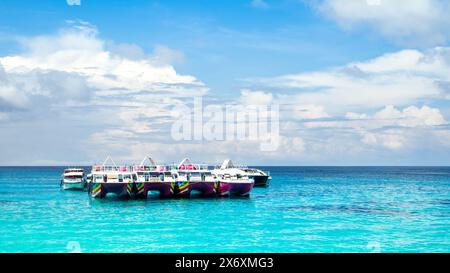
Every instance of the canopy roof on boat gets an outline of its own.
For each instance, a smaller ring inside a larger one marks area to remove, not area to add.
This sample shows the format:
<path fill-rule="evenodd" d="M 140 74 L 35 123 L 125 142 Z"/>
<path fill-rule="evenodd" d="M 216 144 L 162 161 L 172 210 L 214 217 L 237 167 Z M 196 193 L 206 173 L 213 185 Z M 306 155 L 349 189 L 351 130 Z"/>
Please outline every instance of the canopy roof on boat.
<path fill-rule="evenodd" d="M 220 168 L 223 169 L 234 168 L 234 166 L 231 160 L 230 159 L 226 159 L 222 164 Z"/>
<path fill-rule="evenodd" d="M 156 166 L 156 162 L 151 158 L 153 157 L 147 156 L 141 161 L 140 166 L 144 166 L 145 161 L 147 160 L 150 164 L 147 166 Z"/>
<path fill-rule="evenodd" d="M 107 157 L 103 163 L 102 166 L 112 166 L 117 167 L 117 166 L 113 159 L 109 156 L 107 156 Z M 111 165 L 107 165 L 107 163 L 108 161 L 112 163 Z"/>
<path fill-rule="evenodd" d="M 64 172 L 82 172 L 85 170 L 82 168 L 71 167 L 66 169 L 65 168 Z"/>
<path fill-rule="evenodd" d="M 191 165 L 193 164 L 191 160 L 188 158 L 183 159 L 179 164 L 178 167 L 180 167 L 184 165 L 187 166 L 187 165 Z"/>

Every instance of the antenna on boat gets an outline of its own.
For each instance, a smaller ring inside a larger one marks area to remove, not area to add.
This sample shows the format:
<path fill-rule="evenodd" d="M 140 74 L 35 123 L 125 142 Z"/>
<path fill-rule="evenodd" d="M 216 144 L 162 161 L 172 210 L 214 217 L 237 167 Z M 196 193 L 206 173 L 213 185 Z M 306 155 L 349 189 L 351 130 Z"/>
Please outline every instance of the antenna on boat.
<path fill-rule="evenodd" d="M 118 167 L 117 166 L 113 159 L 109 156 L 107 156 L 107 157 L 103 163 L 102 166 L 106 166 L 106 162 L 107 164 L 108 160 L 112 162 L 110 163 L 112 163 L 114 167 Z"/>
<path fill-rule="evenodd" d="M 149 163 L 150 161 L 151 166 L 156 166 L 156 162 L 149 156 L 146 157 L 141 161 L 140 166 L 144 166 L 145 161 L 148 159 Z"/>

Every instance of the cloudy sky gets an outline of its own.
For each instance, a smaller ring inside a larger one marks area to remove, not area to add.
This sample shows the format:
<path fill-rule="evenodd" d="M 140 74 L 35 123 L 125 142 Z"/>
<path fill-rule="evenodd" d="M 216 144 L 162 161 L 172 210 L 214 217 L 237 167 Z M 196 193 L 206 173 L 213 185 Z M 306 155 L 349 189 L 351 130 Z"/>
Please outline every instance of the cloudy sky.
<path fill-rule="evenodd" d="M 117 0 L 102 1 L 86 0 L 23 1 L 1 0 L 0 8 L 0 165 L 40 165 L 89 164 L 101 161 L 108 155 L 121 162 L 139 162 L 145 155 L 151 155 L 158 161 L 171 163 L 189 155 L 195 162 L 218 163 L 226 158 L 252 165 L 450 165 L 450 2 L 438 0 L 279 0 L 194 1 L 178 0 L 161 1 Z M 180 118 L 176 110 L 191 105 L 194 97 L 202 97 L 203 104 L 220 107 L 224 105 L 279 105 L 279 144 L 275 151 L 260 150 L 261 139 L 225 140 L 176 140 L 171 134 L 172 125 Z"/>

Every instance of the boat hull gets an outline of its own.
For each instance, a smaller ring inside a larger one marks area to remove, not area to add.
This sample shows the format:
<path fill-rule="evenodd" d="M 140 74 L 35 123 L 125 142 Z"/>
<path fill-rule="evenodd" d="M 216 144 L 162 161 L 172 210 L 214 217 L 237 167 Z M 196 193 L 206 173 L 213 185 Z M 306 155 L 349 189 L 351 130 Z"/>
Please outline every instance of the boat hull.
<path fill-rule="evenodd" d="M 226 196 L 230 195 L 239 196 L 249 196 L 251 191 L 252 191 L 254 184 L 255 183 L 241 182 L 243 183 L 235 182 L 227 182 L 221 181 L 216 184 L 218 185 L 217 186 L 216 191 L 219 196 Z"/>
<path fill-rule="evenodd" d="M 255 176 L 250 176 L 254 181 L 254 187 L 267 187 L 269 184 L 269 176 L 262 175 L 259 175 Z"/>
<path fill-rule="evenodd" d="M 155 191 L 159 192 L 159 197 L 162 198 L 169 198 L 173 196 L 173 191 L 170 182 L 142 182 L 140 183 L 136 183 L 137 187 L 136 187 L 138 191 L 136 195 L 139 198 L 147 198 L 148 196 L 148 192 L 151 191 Z"/>
<path fill-rule="evenodd" d="M 107 194 L 112 193 L 121 198 L 129 198 L 146 199 L 150 191 L 158 191 L 160 198 L 189 198 L 192 191 L 199 192 L 203 197 L 222 196 L 248 196 L 253 188 L 253 183 L 245 182 L 228 182 L 224 181 L 214 182 L 188 182 L 144 182 L 122 183 L 101 182 L 95 183 L 90 183 L 88 191 L 91 197 L 96 198 L 104 198 Z"/>
<path fill-rule="evenodd" d="M 95 198 L 104 198 L 108 193 L 114 194 L 120 198 L 129 198 L 133 196 L 134 188 L 134 183 L 124 183 L 122 182 L 118 183 L 114 183 L 108 182 L 106 183 L 91 183 L 89 191 L 91 196 Z"/>
<path fill-rule="evenodd" d="M 186 198 L 190 197 L 191 187 L 189 182 L 187 181 L 179 181 L 177 182 L 171 182 L 170 184 L 172 193 L 174 197 L 179 198 Z"/>
<path fill-rule="evenodd" d="M 255 183 L 230 183 L 230 195 L 243 196 L 249 196 L 251 191 L 252 191 L 254 184 Z"/>
<path fill-rule="evenodd" d="M 194 190 L 194 192 L 199 192 L 201 195 L 202 196 L 208 197 L 216 195 L 216 188 L 215 184 L 218 184 L 214 182 L 190 182 L 191 194 Z"/>
<path fill-rule="evenodd" d="M 64 180 L 61 184 L 62 189 L 65 190 L 83 190 L 85 188 L 85 184 L 87 184 L 83 181 L 77 182 L 64 182 Z"/>

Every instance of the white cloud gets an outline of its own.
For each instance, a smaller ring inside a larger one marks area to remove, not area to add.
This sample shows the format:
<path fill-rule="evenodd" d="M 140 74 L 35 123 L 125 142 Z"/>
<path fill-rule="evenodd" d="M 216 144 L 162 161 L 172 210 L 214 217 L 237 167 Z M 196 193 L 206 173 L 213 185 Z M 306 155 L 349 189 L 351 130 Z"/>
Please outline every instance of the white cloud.
<path fill-rule="evenodd" d="M 361 141 L 364 143 L 370 145 L 376 145 L 378 142 L 376 135 L 374 133 L 364 132 Z"/>
<path fill-rule="evenodd" d="M 34 37 L 25 37 L 18 39 L 25 50 L 19 54 L 0 57 L 0 112 L 5 113 L 2 117 L 2 122 L 14 119 L 15 125 L 12 133 L 22 135 L 33 135 L 33 130 L 38 130 L 46 124 L 55 132 L 82 132 L 79 137 L 73 141 L 73 145 L 83 145 L 87 151 L 95 149 L 112 141 L 117 149 L 121 148 L 120 144 L 131 140 L 141 143 L 158 141 L 151 137 L 164 138 L 164 126 L 168 127 L 174 119 L 171 115 L 172 108 L 195 96 L 203 95 L 208 92 L 208 88 L 194 77 L 189 75 L 180 75 L 169 62 L 182 61 L 182 53 L 163 46 L 157 46 L 152 54 L 147 55 L 137 46 L 126 44 L 116 44 L 98 39 L 98 31 L 88 23 L 80 22 L 69 22 L 72 26 L 54 34 Z M 32 119 L 38 124 L 37 128 L 17 125 L 19 123 L 26 123 Z M 7 131 L 1 133 L 5 139 Z M 98 157 L 89 152 L 88 156 Z M 34 139 L 37 146 L 40 140 Z M 163 130 L 158 134 L 151 134 Z"/>
<path fill-rule="evenodd" d="M 90 98 L 90 92 L 91 90 L 86 81 L 85 78 L 76 73 L 71 73 L 55 70 L 48 70 L 34 69 L 27 72 L 6 72 L 3 68 L 0 60 L 0 108 L 11 109 L 26 109 L 32 106 L 39 108 L 48 106 L 50 102 L 57 103 L 61 106 L 66 105 L 74 101 L 81 102 L 85 101 Z"/>
<path fill-rule="evenodd" d="M 383 108 L 372 115 L 365 113 L 357 113 L 349 112 L 345 114 L 345 119 L 341 119 L 330 121 L 308 121 L 304 126 L 311 128 L 331 127 L 340 128 L 350 128 L 359 129 L 363 128 L 369 130 L 378 129 L 386 127 L 405 127 L 409 128 L 424 127 L 433 127 L 443 125 L 445 125 L 447 122 L 441 113 L 439 109 L 426 106 L 419 108 L 415 106 L 410 106 L 403 109 L 398 109 L 392 105 L 388 105 Z"/>
<path fill-rule="evenodd" d="M 384 146 L 390 149 L 394 149 L 393 150 L 402 148 L 402 147 L 404 144 L 405 139 L 402 135 L 396 134 L 385 134 L 378 137 L 382 138 L 381 139 Z"/>
<path fill-rule="evenodd" d="M 371 27 L 389 39 L 401 43 L 428 45 L 444 44 L 448 39 L 450 35 L 447 27 L 450 22 L 448 15 L 450 12 L 450 5 L 447 1 L 437 0 L 355 0 L 351 1 L 343 0 L 321 0 L 317 1 L 309 1 L 318 9 L 320 13 L 335 21 L 345 29 L 353 29 L 362 26 L 367 26 Z"/>
<path fill-rule="evenodd" d="M 300 137 L 294 137 L 290 138 L 283 138 L 287 140 L 287 143 L 283 143 L 286 145 L 284 146 L 289 152 L 297 154 L 303 154 L 305 150 L 305 144 L 304 140 Z"/>
<path fill-rule="evenodd" d="M 293 108 L 293 115 L 295 118 L 302 119 L 315 119 L 326 118 L 331 117 L 325 112 L 324 107 L 316 105 L 295 105 L 291 108 Z"/>
<path fill-rule="evenodd" d="M 347 112 L 345 116 L 346 118 L 351 120 L 354 119 L 366 119 L 368 118 L 367 114 L 360 114 L 351 112 Z"/>
<path fill-rule="evenodd" d="M 378 112 L 374 115 L 374 119 L 384 121 L 393 121 L 394 125 L 409 127 L 428 126 L 436 126 L 445 124 L 446 122 L 444 118 L 438 109 L 425 106 L 421 108 L 417 108 L 416 106 L 410 106 L 402 110 L 404 111 L 397 110 L 394 106 L 390 105 L 385 107 L 384 109 Z"/>
<path fill-rule="evenodd" d="M 372 146 L 375 146 L 380 145 L 391 150 L 396 150 L 400 149 L 404 146 L 406 139 L 406 137 L 399 131 L 386 131 L 388 132 L 380 133 L 376 133 L 364 132 L 361 141 L 365 144 Z"/>
<path fill-rule="evenodd" d="M 203 84 L 191 76 L 179 75 L 172 66 L 166 64 L 162 65 L 153 58 L 143 59 L 130 59 L 126 57 L 114 54 L 106 49 L 106 43 L 97 38 L 97 30 L 83 24 L 82 28 L 63 30 L 56 34 L 22 39 L 21 41 L 26 50 L 23 54 L 19 55 L 0 58 L 0 63 L 2 63 L 7 73 L 29 73 L 35 69 L 61 71 L 69 73 L 76 73 L 86 78 L 89 85 L 106 94 L 120 94 L 143 91 L 149 92 L 153 91 L 171 93 L 171 96 L 185 96 L 186 87 L 190 88 L 191 95 L 203 95 L 207 90 Z M 165 51 L 163 58 L 167 58 L 167 49 L 165 50 L 157 50 L 156 53 Z"/>
<path fill-rule="evenodd" d="M 0 112 L 0 121 L 5 121 L 9 119 L 9 117 L 8 113 L 2 112 Z"/>
<path fill-rule="evenodd" d="M 127 59 L 136 60 L 142 59 L 146 58 L 146 55 L 143 49 L 137 45 L 133 44 L 124 43 L 116 44 L 111 42 L 109 43 L 108 44 L 109 50 L 114 54 L 121 56 Z"/>
<path fill-rule="evenodd" d="M 260 9 L 265 9 L 269 8 L 269 4 L 264 1 L 265 0 L 251 0 L 253 1 L 251 3 L 252 7 Z"/>
<path fill-rule="evenodd" d="M 406 143 L 413 141 L 416 137 L 415 131 L 424 128 L 429 131 L 440 131 L 440 126 L 447 123 L 439 109 L 426 106 L 419 108 L 415 106 L 410 106 L 403 109 L 398 109 L 391 105 L 389 105 L 371 115 L 364 113 L 346 113 L 345 119 L 330 121 L 312 121 L 304 124 L 305 127 L 311 129 L 318 129 L 323 128 L 332 130 L 336 130 L 341 133 L 360 135 L 361 137 L 360 141 L 364 144 L 375 147 L 383 147 L 392 150 L 398 150 L 405 147 Z"/>
<path fill-rule="evenodd" d="M 240 98 L 237 102 L 243 105 L 276 105 L 280 104 L 285 106 L 289 105 L 286 110 L 284 118 L 294 118 L 300 120 L 316 119 L 327 118 L 331 116 L 325 111 L 324 106 L 313 104 L 302 104 L 302 101 L 296 99 L 291 96 L 287 96 L 282 94 L 278 94 L 278 96 L 274 96 L 274 93 L 258 90 L 242 89 Z"/>
<path fill-rule="evenodd" d="M 80 6 L 81 4 L 81 0 L 66 0 L 67 4 L 70 6 Z"/>
<path fill-rule="evenodd" d="M 154 48 L 153 54 L 156 61 L 162 64 L 167 64 L 182 63 L 186 60 L 185 59 L 184 53 L 178 50 L 172 49 L 164 45 L 156 45 Z"/>
<path fill-rule="evenodd" d="M 141 51 L 139 47 L 131 45 L 117 45 L 112 51 L 108 51 L 106 43 L 97 37 L 97 30 L 86 23 L 60 31 L 56 34 L 19 39 L 26 51 L 19 55 L 0 57 L 0 82 L 2 90 L 0 99 L 7 101 L 14 106 L 26 107 L 30 100 L 30 96 L 51 97 L 63 97 L 67 99 L 92 97 L 92 104 L 103 105 L 112 103 L 123 105 L 145 106 L 149 103 L 159 103 L 168 97 L 188 97 L 206 94 L 207 90 L 204 84 L 198 81 L 195 77 L 178 74 L 172 66 L 167 63 L 161 64 L 158 54 L 147 58 Z M 161 58 L 168 62 L 169 49 L 159 46 L 155 53 L 164 53 Z M 128 96 L 126 101 L 123 96 Z"/>
<path fill-rule="evenodd" d="M 294 95 L 278 95 L 287 104 L 320 105 L 326 109 L 332 116 L 335 111 L 354 112 L 359 109 L 371 109 L 383 107 L 387 104 L 402 106 L 419 103 L 425 100 L 447 98 L 450 92 L 450 48 L 435 48 L 428 51 L 408 50 L 387 54 L 377 58 L 363 62 L 355 62 L 344 66 L 322 71 L 310 72 L 282 76 L 270 79 L 262 79 L 259 84 L 265 84 L 268 89 L 272 88 L 301 91 Z"/>
<path fill-rule="evenodd" d="M 267 105 L 271 104 L 273 100 L 273 96 L 271 93 L 262 91 L 255 91 L 247 89 L 242 89 L 241 92 L 241 96 L 239 100 L 239 102 L 243 104 L 244 105 Z"/>
<path fill-rule="evenodd" d="M 404 159 L 410 156 L 426 142 L 431 142 L 434 150 L 448 146 L 442 139 L 448 122 L 445 116 L 449 111 L 450 77 L 450 48 L 438 47 L 427 50 L 404 50 L 386 54 L 370 60 L 350 63 L 344 66 L 312 72 L 307 72 L 257 80 L 253 83 L 266 93 L 273 92 L 272 101 L 281 107 L 283 120 L 281 126 L 283 136 L 289 139 L 300 136 L 304 142 L 305 154 L 309 159 L 314 158 L 313 153 L 328 154 L 330 159 L 343 157 L 361 159 L 361 155 L 375 157 L 378 162 L 386 155 L 396 155 L 399 161 L 402 153 Z M 322 157 L 318 156 L 316 162 L 321 162 Z M 362 164 L 357 159 L 355 164 Z"/>
<path fill-rule="evenodd" d="M 438 140 L 439 143 L 443 144 L 446 148 L 450 148 L 450 129 L 444 129 L 440 130 L 437 130 L 433 132 L 434 137 Z"/>

